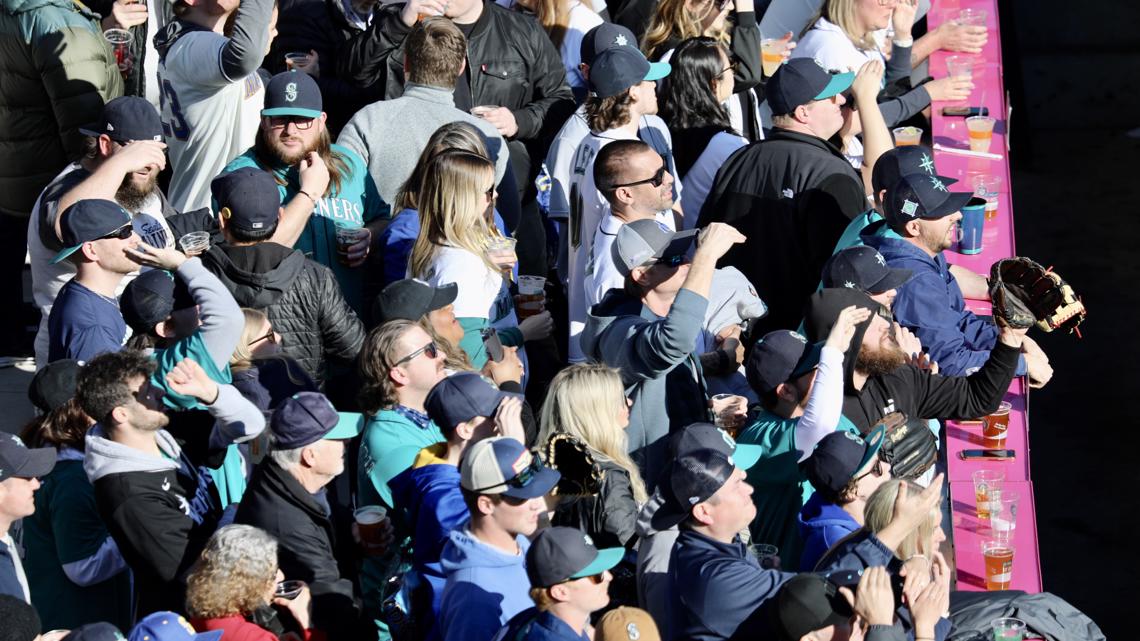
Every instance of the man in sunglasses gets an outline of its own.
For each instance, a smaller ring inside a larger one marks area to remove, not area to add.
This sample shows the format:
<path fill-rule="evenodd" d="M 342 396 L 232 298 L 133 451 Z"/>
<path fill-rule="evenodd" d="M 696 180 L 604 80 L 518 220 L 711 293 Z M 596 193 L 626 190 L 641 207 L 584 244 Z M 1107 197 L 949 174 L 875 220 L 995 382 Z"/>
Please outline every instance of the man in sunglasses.
<path fill-rule="evenodd" d="M 453 530 L 443 550 L 441 565 L 447 576 L 438 623 L 440 637 L 449 641 L 489 641 L 499 629 L 518 613 L 534 605 L 528 593 L 530 582 L 526 568 L 526 554 L 530 545 L 528 538 L 537 530 L 540 517 L 547 509 L 544 497 L 560 479 L 559 473 L 542 465 L 541 459 L 533 456 L 520 441 L 505 436 L 481 440 L 469 449 L 460 465 L 460 483 L 471 518 L 467 525 Z"/>
<path fill-rule="evenodd" d="M 413 602 L 413 616 L 426 626 L 438 618 L 446 576 L 439 562 L 449 534 L 471 518 L 460 485 L 460 462 L 471 447 L 484 439 L 496 436 L 507 436 L 521 442 L 525 440 L 520 414 L 522 409 L 521 397 L 500 391 L 476 373 L 462 372 L 443 379 L 434 386 L 424 401 L 426 412 L 433 424 L 438 426 L 445 440 L 420 450 L 410 468 L 394 477 L 388 484 L 391 489 L 393 506 L 401 513 L 414 543 L 413 565 L 423 583 Z M 429 638 L 440 639 L 438 628 L 429 631 Z M 428 349 L 435 351 L 433 342 Z"/>

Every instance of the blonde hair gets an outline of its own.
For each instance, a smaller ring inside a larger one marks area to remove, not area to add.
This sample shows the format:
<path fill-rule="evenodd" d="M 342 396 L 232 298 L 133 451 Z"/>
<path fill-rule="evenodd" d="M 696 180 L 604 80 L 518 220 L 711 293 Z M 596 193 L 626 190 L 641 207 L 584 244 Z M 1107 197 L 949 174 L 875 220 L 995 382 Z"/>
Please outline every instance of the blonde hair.
<path fill-rule="evenodd" d="M 261 311 L 249 308 L 242 308 L 244 319 L 244 327 L 229 363 L 232 371 L 238 372 L 246 370 L 252 367 L 253 356 L 250 344 L 262 336 L 257 335 L 264 324 L 269 322 L 267 315 Z"/>
<path fill-rule="evenodd" d="M 212 619 L 235 615 L 246 615 L 267 604 L 267 594 L 274 581 L 278 567 L 277 561 L 278 543 L 276 539 L 261 529 L 247 525 L 229 525 L 218 530 L 211 536 L 187 579 L 187 613 L 194 618 Z"/>
<path fill-rule="evenodd" d="M 489 158 L 483 134 L 472 124 L 460 121 L 443 124 L 432 134 L 424 148 L 412 172 L 401 188 L 396 198 L 395 207 L 397 211 L 405 209 L 418 209 L 416 202 L 416 194 L 421 184 L 423 171 L 435 156 L 452 149 L 465 151 Z"/>
<path fill-rule="evenodd" d="M 546 32 L 556 48 L 561 48 L 568 30 L 572 0 L 533 0 L 535 13 L 539 23 Z M 579 4 L 593 12 L 592 3 L 584 1 Z"/>
<path fill-rule="evenodd" d="M 628 473 L 635 500 L 640 504 L 646 502 L 647 494 L 637 467 L 627 454 L 627 436 L 625 430 L 616 420 L 626 402 L 623 385 L 617 370 L 598 364 L 581 363 L 572 365 L 560 371 L 551 381 L 541 413 L 541 428 L 538 442 L 545 444 L 554 433 L 567 433 L 583 441 L 598 460 L 610 460 Z"/>
<path fill-rule="evenodd" d="M 809 31 L 814 28 L 820 18 L 824 18 L 839 27 L 858 50 L 877 50 L 878 46 L 870 31 L 859 34 L 855 34 L 856 16 L 856 4 L 858 0 L 826 0 L 821 7 L 819 12 L 811 19 L 801 35 L 801 39 Z"/>
<path fill-rule="evenodd" d="M 500 234 L 487 219 L 488 205 L 484 196 L 486 182 L 494 180 L 494 168 L 486 158 L 466 151 L 448 150 L 434 157 L 425 168 L 422 182 L 417 195 L 420 223 L 420 232 L 414 243 L 409 260 L 410 276 L 427 280 L 431 278 L 432 265 L 439 247 L 446 245 L 466 250 L 479 256 L 491 271 L 499 274 L 499 269 L 485 257 L 484 248 L 487 242 Z"/>
<path fill-rule="evenodd" d="M 906 483 L 908 501 L 917 501 L 924 488 L 910 481 L 898 479 L 892 479 L 876 489 L 868 499 L 864 507 L 864 524 L 872 532 L 879 532 L 887 526 L 894 516 L 895 503 L 899 493 L 899 488 Z M 894 552 L 898 558 L 903 559 L 919 554 L 930 556 L 933 552 L 933 532 L 941 522 L 942 516 L 940 509 L 936 507 L 931 510 L 930 518 L 924 521 L 901 542 Z"/>
<path fill-rule="evenodd" d="M 700 36 L 709 36 L 726 45 L 729 41 L 728 32 L 722 29 L 707 34 L 702 27 L 702 20 L 707 16 L 709 11 L 717 11 L 716 0 L 706 0 L 699 4 L 707 4 L 705 11 L 699 14 L 689 9 L 690 0 L 661 0 L 642 41 L 642 49 L 646 56 L 652 60 L 660 58 L 665 52 L 658 50 L 671 40 L 681 41 Z"/>

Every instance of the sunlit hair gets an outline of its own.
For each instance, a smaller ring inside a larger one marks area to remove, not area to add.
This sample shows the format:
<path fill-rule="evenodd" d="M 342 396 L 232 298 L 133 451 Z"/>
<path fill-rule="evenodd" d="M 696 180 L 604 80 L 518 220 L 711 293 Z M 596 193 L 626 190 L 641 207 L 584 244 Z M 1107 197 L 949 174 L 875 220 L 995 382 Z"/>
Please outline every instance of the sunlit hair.
<path fill-rule="evenodd" d="M 548 611 L 559 602 L 550 594 L 549 588 L 545 587 L 531 587 L 529 591 L 529 595 L 538 611 L 543 612 Z"/>
<path fill-rule="evenodd" d="M 893 479 L 878 487 L 868 499 L 864 507 L 864 524 L 873 533 L 878 532 L 885 528 L 894 517 L 895 504 L 901 485 L 906 482 L 908 502 L 920 501 L 919 496 L 924 488 L 910 481 Z M 930 558 L 934 551 L 933 533 L 941 522 L 942 514 L 939 508 L 935 506 L 930 513 L 930 517 L 921 523 L 918 528 L 910 532 L 894 551 L 896 556 L 901 559 L 906 559 L 919 553 Z"/>
<path fill-rule="evenodd" d="M 408 82 L 446 89 L 453 89 L 467 54 L 467 42 L 461 30 L 449 19 L 441 17 L 428 17 L 418 22 L 413 26 L 404 43 Z"/>
<path fill-rule="evenodd" d="M 585 103 L 587 122 L 592 131 L 608 131 L 629 122 L 633 102 L 633 98 L 628 89 L 615 95 L 604 98 L 600 98 L 593 94 L 589 95 Z"/>
<path fill-rule="evenodd" d="M 396 385 L 390 374 L 396 360 L 402 357 L 402 338 L 411 328 L 419 326 L 419 322 L 403 319 L 396 319 L 387 322 L 371 330 L 364 340 L 358 358 L 358 365 L 361 381 L 361 386 L 358 396 L 359 403 L 362 411 L 371 417 L 383 409 L 391 408 L 399 402 Z"/>
<path fill-rule="evenodd" d="M 640 504 L 646 501 L 647 494 L 637 467 L 627 454 L 627 437 L 625 428 L 618 423 L 617 416 L 626 408 L 626 399 L 620 376 L 615 369 L 600 364 L 574 364 L 560 371 L 551 381 L 541 413 L 541 425 L 538 443 L 545 444 L 554 433 L 562 432 L 576 437 L 587 445 L 596 459 L 611 461 L 629 473 L 635 500 Z"/>
<path fill-rule="evenodd" d="M 21 439 L 29 448 L 52 447 L 59 449 L 67 447 L 84 452 L 86 432 L 95 421 L 84 412 L 77 399 L 73 397 L 49 413 L 35 418 L 24 427 L 21 433 Z"/>
<path fill-rule="evenodd" d="M 332 148 L 332 139 L 326 126 L 321 130 L 313 150 L 324 162 L 329 172 L 329 184 L 323 196 L 339 194 L 342 187 L 345 183 L 350 172 L 347 156 Z M 270 143 L 270 137 L 274 135 L 267 127 L 261 126 L 258 131 L 255 141 L 255 153 L 258 159 L 263 165 L 271 167 L 279 166 L 284 161 L 274 150 Z M 280 185 L 287 185 L 287 180 L 273 172 L 274 179 Z M 313 126 L 318 126 L 318 122 L 314 122 Z"/>
<path fill-rule="evenodd" d="M 266 314 L 258 310 L 247 308 L 242 308 L 244 319 L 244 327 L 240 337 L 230 361 L 231 370 L 237 372 L 249 369 L 253 364 L 252 347 L 251 343 L 264 335 L 260 332 L 264 325 L 269 322 Z"/>
<path fill-rule="evenodd" d="M 419 324 L 428 334 L 442 352 L 444 356 L 444 367 L 449 370 L 456 371 L 475 371 L 474 366 L 465 351 L 438 333 L 432 325 L 430 319 L 426 315 L 419 320 Z"/>
<path fill-rule="evenodd" d="M 821 7 L 819 12 L 809 21 L 807 26 L 801 34 L 800 39 L 813 28 L 821 17 L 838 26 L 857 48 L 861 50 L 877 50 L 877 44 L 874 39 L 871 31 L 860 33 L 856 31 L 856 4 L 858 0 L 826 0 Z"/>
<path fill-rule="evenodd" d="M 483 134 L 472 124 L 460 121 L 443 124 L 432 134 L 424 148 L 411 174 L 402 186 L 396 198 L 395 207 L 396 211 L 407 209 L 418 209 L 416 202 L 416 195 L 423 178 L 423 171 L 434 157 L 448 150 L 462 150 L 489 158 Z"/>
<path fill-rule="evenodd" d="M 690 0 L 661 0 L 642 41 L 642 50 L 650 60 L 657 60 L 667 51 L 663 48 L 669 41 L 684 40 L 698 36 L 707 35 L 721 42 L 728 43 L 728 33 L 722 29 L 706 34 L 702 27 L 702 21 L 709 13 L 718 11 L 715 0 L 696 1 L 696 11 L 689 8 Z"/>
<path fill-rule="evenodd" d="M 276 577 L 278 544 L 275 538 L 264 531 L 249 525 L 229 525 L 218 530 L 211 536 L 187 579 L 187 612 L 192 618 L 213 619 L 236 615 L 247 615 L 268 604 L 267 595 Z"/>
<path fill-rule="evenodd" d="M 546 32 L 556 48 L 561 48 L 568 30 L 570 20 L 571 0 L 533 0 L 535 14 L 540 24 Z M 584 2 L 580 5 L 592 11 L 594 6 L 589 2 Z"/>
<path fill-rule="evenodd" d="M 480 257 L 488 269 L 498 273 L 499 269 L 485 257 L 484 248 L 489 240 L 500 235 L 488 219 L 489 209 L 485 194 L 488 185 L 494 182 L 494 168 L 486 158 L 469 152 L 450 150 L 435 156 L 425 168 L 421 185 L 417 195 L 420 231 L 413 246 L 409 260 L 409 272 L 412 277 L 431 280 L 434 259 L 442 246 L 456 247 L 470 252 Z"/>

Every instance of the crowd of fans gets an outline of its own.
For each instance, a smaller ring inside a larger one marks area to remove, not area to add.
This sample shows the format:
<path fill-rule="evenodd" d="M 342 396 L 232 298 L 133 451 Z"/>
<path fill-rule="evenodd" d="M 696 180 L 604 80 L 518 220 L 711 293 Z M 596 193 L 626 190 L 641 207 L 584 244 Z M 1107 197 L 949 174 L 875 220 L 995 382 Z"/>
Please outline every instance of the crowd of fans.
<path fill-rule="evenodd" d="M 884 416 L 902 411 L 922 440 L 937 442 L 940 420 L 977 418 L 995 410 L 1015 375 L 1042 387 L 1053 375 L 1046 355 L 1023 331 L 996 326 L 966 310 L 964 296 L 985 296 L 985 279 L 944 260 L 967 193 L 949 190 L 928 146 L 894 148 L 889 127 L 928 119 L 931 101 L 965 99 L 969 80 L 924 78 L 919 64 L 937 49 L 979 52 L 986 29 L 948 23 L 927 34 L 917 0 L 823 0 L 784 33 L 760 33 L 766 11 L 788 23 L 793 0 L 175 0 L 167 2 L 1 0 L 0 247 L 6 354 L 31 353 L 22 339 L 20 259 L 27 252 L 39 324 L 30 397 L 40 413 L 19 435 L 0 440 L 0 640 L 27 641 L 495 640 L 937 639 L 988 626 L 977 609 L 1017 610 L 1041 634 L 1060 618 L 1097 627 L 1057 597 L 1003 592 L 968 598 L 955 590 L 945 531 L 941 465 L 901 465 L 884 446 Z M 132 34 L 125 46 L 109 42 L 112 28 Z M 782 64 L 765 67 L 761 49 L 774 51 Z"/>

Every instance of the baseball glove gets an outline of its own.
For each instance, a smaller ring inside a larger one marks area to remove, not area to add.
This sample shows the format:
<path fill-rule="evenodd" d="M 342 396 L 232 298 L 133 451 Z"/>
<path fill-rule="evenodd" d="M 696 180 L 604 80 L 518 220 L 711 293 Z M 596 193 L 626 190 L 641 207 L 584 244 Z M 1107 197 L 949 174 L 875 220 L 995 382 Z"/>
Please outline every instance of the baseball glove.
<path fill-rule="evenodd" d="M 938 452 L 937 439 L 928 427 L 925 420 L 908 418 L 900 412 L 893 412 L 883 417 L 875 427 L 882 424 L 886 429 L 879 455 L 883 460 L 891 465 L 891 475 L 895 478 L 913 480 L 920 477 L 935 464 Z"/>
<path fill-rule="evenodd" d="M 1078 326 L 1086 317 L 1086 309 L 1072 289 L 1059 275 L 1028 258 L 1017 257 L 996 261 L 991 268 L 990 279 L 990 292 L 995 320 L 1000 324 L 1016 329 L 1024 329 L 1035 325 L 1046 332 L 1062 329 L 1079 334 Z"/>
<path fill-rule="evenodd" d="M 592 496 L 599 493 L 605 473 L 597 463 L 586 444 L 574 436 L 564 433 L 555 433 L 549 439 L 545 448 L 545 460 L 547 466 L 556 470 L 561 474 L 561 478 L 551 494 L 566 497 L 575 496 Z"/>

